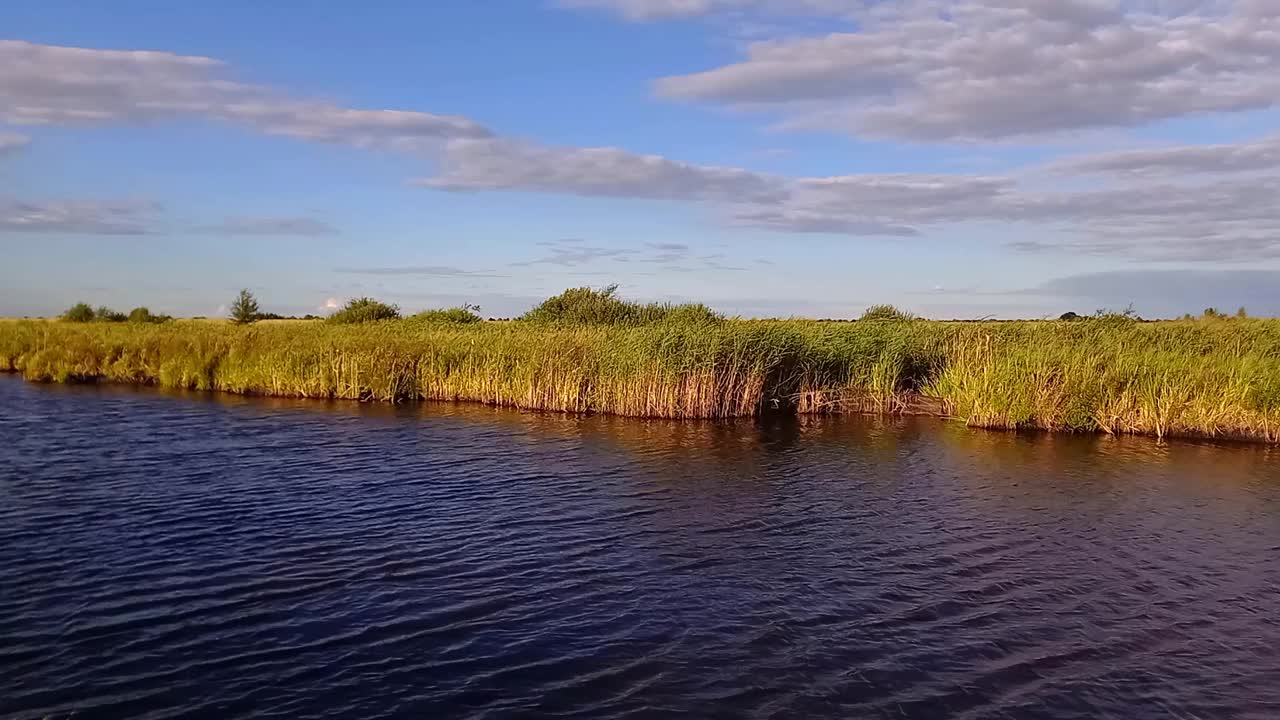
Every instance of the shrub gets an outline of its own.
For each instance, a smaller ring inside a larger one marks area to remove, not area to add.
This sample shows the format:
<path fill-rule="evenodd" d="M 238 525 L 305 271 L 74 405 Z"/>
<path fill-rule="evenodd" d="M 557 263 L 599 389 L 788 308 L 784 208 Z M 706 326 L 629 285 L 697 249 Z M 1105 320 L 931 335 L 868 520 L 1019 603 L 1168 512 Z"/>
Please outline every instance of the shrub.
<path fill-rule="evenodd" d="M 1060 321 L 1073 321 L 1081 319 L 1077 313 L 1069 311 L 1070 312 L 1063 313 L 1059 318 Z"/>
<path fill-rule="evenodd" d="M 636 305 L 617 298 L 618 285 L 614 284 L 597 289 L 587 287 L 571 288 L 546 300 L 523 315 L 522 320 L 538 322 L 559 322 L 589 324 L 622 324 L 636 320 Z"/>
<path fill-rule="evenodd" d="M 370 322 L 382 320 L 396 319 L 400 317 L 399 306 L 384 303 L 368 297 L 363 297 L 349 300 L 345 306 L 328 318 L 331 322 L 345 324 Z"/>
<path fill-rule="evenodd" d="M 1097 310 L 1092 318 L 1099 321 L 1123 324 L 1133 322 L 1143 322 L 1142 318 L 1138 316 L 1131 304 L 1124 311 L 1116 311 L 1104 308 Z"/>
<path fill-rule="evenodd" d="M 87 303 L 81 302 L 74 305 L 62 314 L 62 319 L 71 322 L 90 322 L 94 320 L 95 316 L 94 310 Z"/>
<path fill-rule="evenodd" d="M 910 313 L 900 310 L 892 305 L 886 304 L 870 306 L 859 319 L 862 321 L 907 321 L 914 320 L 915 316 Z"/>
<path fill-rule="evenodd" d="M 115 311 L 104 305 L 99 307 L 94 312 L 94 320 L 100 322 L 124 322 L 128 320 L 128 316 L 124 313 Z"/>
<path fill-rule="evenodd" d="M 242 289 L 231 306 L 230 315 L 231 320 L 237 324 L 249 324 L 259 319 L 259 305 L 253 294 L 247 289 Z"/>
<path fill-rule="evenodd" d="M 472 304 L 465 304 L 461 306 L 443 309 L 435 309 L 423 311 L 414 315 L 411 319 L 428 322 L 437 322 L 467 324 L 482 322 L 482 318 L 479 314 L 480 307 Z"/>
<path fill-rule="evenodd" d="M 587 287 L 573 288 L 546 300 L 520 317 L 522 321 L 599 325 L 641 325 L 662 322 L 707 322 L 723 320 L 722 316 L 702 304 L 638 303 L 617 298 L 617 284 L 595 289 Z"/>
<path fill-rule="evenodd" d="M 167 322 L 173 319 L 171 316 L 163 314 L 156 315 L 151 313 L 147 307 L 136 307 L 128 314 L 128 321 L 134 323 L 162 323 Z"/>

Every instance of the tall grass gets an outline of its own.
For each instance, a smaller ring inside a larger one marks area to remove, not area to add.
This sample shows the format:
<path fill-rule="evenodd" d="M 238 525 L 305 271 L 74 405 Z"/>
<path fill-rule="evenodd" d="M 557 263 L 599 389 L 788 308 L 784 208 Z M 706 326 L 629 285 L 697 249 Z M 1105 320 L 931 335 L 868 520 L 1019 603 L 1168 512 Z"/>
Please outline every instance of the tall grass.
<path fill-rule="evenodd" d="M 928 321 L 836 323 L 744 320 L 627 322 L 620 324 L 553 322 L 446 322 L 427 317 L 359 324 L 288 322 L 243 325 L 179 320 L 163 324 L 0 321 L 0 365 L 40 382 L 111 381 L 250 394 L 385 401 L 412 399 L 465 400 L 522 408 L 673 418 L 746 416 L 772 410 L 807 413 L 917 410 L 927 397 L 933 410 L 974 426 L 1280 440 L 1280 321 L 1228 318 L 1152 323 L 1121 321 L 954 323 Z"/>
<path fill-rule="evenodd" d="M 482 322 L 483 318 L 479 314 L 479 307 L 474 305 L 466 304 L 465 305 L 441 309 L 431 309 L 422 311 L 413 315 L 411 319 L 422 322 L 436 322 L 468 324 Z"/>

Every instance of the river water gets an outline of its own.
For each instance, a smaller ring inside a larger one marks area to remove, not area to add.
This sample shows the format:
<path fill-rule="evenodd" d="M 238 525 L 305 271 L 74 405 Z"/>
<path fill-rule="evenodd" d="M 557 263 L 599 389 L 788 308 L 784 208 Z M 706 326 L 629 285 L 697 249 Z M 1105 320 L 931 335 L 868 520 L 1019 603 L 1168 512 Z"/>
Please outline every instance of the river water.
<path fill-rule="evenodd" d="M 681 423 L 538 414 L 439 403 L 396 407 L 166 393 L 145 389 L 39 386 L 0 376 L 0 718 L 328 717 L 359 718 L 659 717 L 886 718 L 1280 718 L 1280 452 L 1271 448 L 973 431 L 932 419 L 853 418 Z"/>

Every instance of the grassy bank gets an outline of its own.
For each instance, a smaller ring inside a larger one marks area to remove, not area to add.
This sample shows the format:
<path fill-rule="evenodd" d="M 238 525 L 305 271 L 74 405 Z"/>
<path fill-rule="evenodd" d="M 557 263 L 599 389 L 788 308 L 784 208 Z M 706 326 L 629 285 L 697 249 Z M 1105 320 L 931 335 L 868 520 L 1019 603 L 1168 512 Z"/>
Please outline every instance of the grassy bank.
<path fill-rule="evenodd" d="M 467 400 L 523 408 L 673 418 L 745 416 L 771 409 L 799 412 L 899 411 L 919 406 L 923 395 L 941 412 L 973 426 L 1241 438 L 1280 442 L 1280 320 L 1220 319 L 1148 323 L 1126 321 L 963 323 L 924 321 L 856 322 L 689 320 L 632 325 L 501 322 L 453 323 L 411 318 L 350 325 L 310 321 L 240 324 L 178 320 L 161 324 L 0 321 L 0 365 L 36 381 L 112 381 L 249 394 L 386 401 L 409 399 Z"/>

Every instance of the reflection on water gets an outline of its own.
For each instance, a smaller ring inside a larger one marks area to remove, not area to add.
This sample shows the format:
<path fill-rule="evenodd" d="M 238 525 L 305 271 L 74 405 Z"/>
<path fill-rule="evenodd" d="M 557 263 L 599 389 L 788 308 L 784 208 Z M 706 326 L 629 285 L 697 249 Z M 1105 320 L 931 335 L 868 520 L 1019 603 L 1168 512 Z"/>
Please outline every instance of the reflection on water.
<path fill-rule="evenodd" d="M 811 418 L 724 422 L 670 422 L 528 413 L 444 404 L 393 406 L 164 393 L 145 389 L 44 387 L 0 377 L 0 717 L 567 717 L 1280 717 L 1280 583 L 1280 476 L 1273 448 L 1107 438 L 987 433 L 929 419 Z"/>

